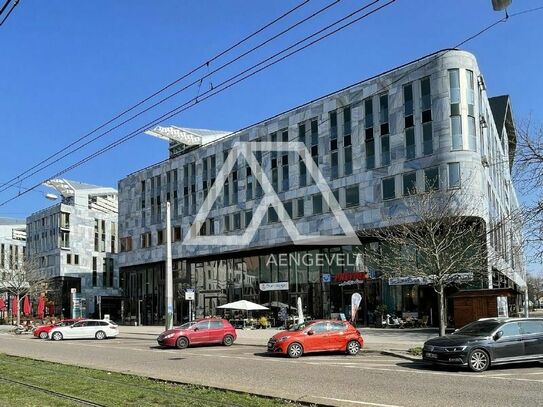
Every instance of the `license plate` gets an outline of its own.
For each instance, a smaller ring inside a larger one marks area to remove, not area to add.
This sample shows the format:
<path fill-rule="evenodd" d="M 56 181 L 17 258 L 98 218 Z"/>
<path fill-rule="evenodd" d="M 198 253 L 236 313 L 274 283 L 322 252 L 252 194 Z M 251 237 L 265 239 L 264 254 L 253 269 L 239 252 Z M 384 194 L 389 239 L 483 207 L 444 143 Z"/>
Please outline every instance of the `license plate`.
<path fill-rule="evenodd" d="M 435 353 L 427 352 L 426 355 L 427 358 L 437 359 L 437 354 Z"/>

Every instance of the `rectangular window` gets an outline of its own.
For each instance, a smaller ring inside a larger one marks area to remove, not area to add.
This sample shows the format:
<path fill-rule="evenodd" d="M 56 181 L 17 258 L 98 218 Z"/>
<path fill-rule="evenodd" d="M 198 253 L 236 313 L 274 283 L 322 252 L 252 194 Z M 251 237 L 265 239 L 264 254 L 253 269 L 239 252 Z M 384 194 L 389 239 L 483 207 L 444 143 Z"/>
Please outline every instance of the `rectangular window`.
<path fill-rule="evenodd" d="M 366 154 L 366 169 L 373 169 L 375 166 L 375 145 L 374 140 L 373 138 L 369 139 L 366 138 L 365 146 Z"/>
<path fill-rule="evenodd" d="M 330 135 L 331 139 L 337 139 L 338 132 L 337 131 L 337 112 L 335 111 L 333 111 L 329 113 L 330 127 Z"/>
<path fill-rule="evenodd" d="M 173 239 L 171 240 L 175 241 L 173 242 L 180 241 L 182 237 L 181 236 L 181 227 L 179 226 L 174 226 L 173 229 Z"/>
<path fill-rule="evenodd" d="M 449 72 L 450 94 L 450 101 L 451 105 L 456 104 L 460 104 L 461 99 L 459 69 L 450 69 Z"/>
<path fill-rule="evenodd" d="M 96 257 L 92 257 L 92 286 L 95 287 L 97 286 L 97 259 Z"/>
<path fill-rule="evenodd" d="M 79 255 L 74 255 L 74 265 L 79 265 Z"/>
<path fill-rule="evenodd" d="M 405 117 L 413 115 L 413 90 L 411 82 L 410 84 L 404 85 L 403 89 L 404 101 L 404 113 Z"/>
<path fill-rule="evenodd" d="M 157 233 L 157 245 L 161 245 L 165 243 L 165 239 L 164 232 L 163 230 L 158 230 Z"/>
<path fill-rule="evenodd" d="M 278 217 L 277 212 L 274 207 L 270 206 L 268 209 L 268 223 L 274 223 L 278 222 Z"/>
<path fill-rule="evenodd" d="M 432 122 L 428 122 L 423 124 L 423 154 L 425 155 L 429 155 L 433 153 L 433 129 Z"/>
<path fill-rule="evenodd" d="M 287 201 L 289 202 L 285 202 L 284 205 L 285 210 L 290 218 L 292 219 L 293 215 L 293 208 L 292 201 Z"/>
<path fill-rule="evenodd" d="M 66 263 L 68 264 L 72 264 L 72 256 L 71 254 L 67 254 L 66 259 Z"/>
<path fill-rule="evenodd" d="M 352 174 L 352 146 L 349 145 L 344 147 L 344 175 L 346 176 Z"/>
<path fill-rule="evenodd" d="M 429 110 L 431 110 L 431 90 L 430 79 L 431 78 L 427 77 L 420 80 L 421 87 L 421 109 L 423 112 Z M 424 122 L 424 118 L 423 116 L 423 120 Z M 424 117 L 424 112 L 423 115 Z"/>
<path fill-rule="evenodd" d="M 424 171 L 425 179 L 425 191 L 427 192 L 437 190 L 439 190 L 439 169 L 438 167 L 435 167 L 427 169 Z"/>
<path fill-rule="evenodd" d="M 476 135 L 475 118 L 472 116 L 468 116 L 468 148 L 473 151 L 476 151 Z"/>
<path fill-rule="evenodd" d="M 299 181 L 300 187 L 305 187 L 307 184 L 307 169 L 305 164 L 303 161 L 299 161 L 299 177 L 300 177 Z"/>
<path fill-rule="evenodd" d="M 238 212 L 233 215 L 233 224 L 234 230 L 238 230 L 241 229 L 241 216 L 240 212 Z"/>
<path fill-rule="evenodd" d="M 226 232 L 230 231 L 230 215 L 225 215 L 224 218 L 224 232 Z"/>
<path fill-rule="evenodd" d="M 344 135 L 350 135 L 351 133 L 351 108 L 352 107 L 348 106 L 343 109 L 343 125 Z"/>
<path fill-rule="evenodd" d="M 416 192 L 416 172 L 411 172 L 403 175 L 403 195 L 406 196 L 417 193 Z"/>
<path fill-rule="evenodd" d="M 354 185 L 356 186 L 347 187 L 346 190 L 346 207 L 354 207 L 359 205 L 359 189 L 358 185 Z"/>
<path fill-rule="evenodd" d="M 336 179 L 338 176 L 338 152 L 336 151 L 332 151 L 331 156 L 331 179 Z"/>
<path fill-rule="evenodd" d="M 395 193 L 395 181 L 394 177 L 390 177 L 392 178 L 386 178 L 382 180 L 382 188 L 383 200 L 387 200 L 394 199 L 396 194 Z"/>
<path fill-rule="evenodd" d="M 389 136 L 381 136 L 381 164 L 382 166 L 386 166 L 390 164 L 390 145 Z"/>
<path fill-rule="evenodd" d="M 364 104 L 365 108 L 365 128 L 367 129 L 373 127 L 373 110 L 372 99 L 370 98 L 365 100 Z"/>
<path fill-rule="evenodd" d="M 416 155 L 416 151 L 415 136 L 414 127 L 413 129 L 412 127 L 405 130 L 406 144 L 406 159 L 414 159 Z"/>
<path fill-rule="evenodd" d="M 384 94 L 379 97 L 379 101 L 380 107 L 379 113 L 380 123 L 381 125 L 389 122 L 388 100 L 388 94 Z"/>
<path fill-rule="evenodd" d="M 461 116 L 452 116 L 451 119 L 451 123 L 452 145 L 452 149 L 455 150 L 463 149 L 462 130 Z"/>
<path fill-rule="evenodd" d="M 449 188 L 459 188 L 461 184 L 460 165 L 460 163 L 456 162 L 454 163 L 449 163 L 448 166 L 448 180 Z"/>
<path fill-rule="evenodd" d="M 305 215 L 304 206 L 304 198 L 298 198 L 296 202 L 296 218 L 300 218 L 304 216 Z"/>
<path fill-rule="evenodd" d="M 313 215 L 320 214 L 323 212 L 322 197 L 322 195 L 320 194 L 316 194 L 312 196 L 312 203 L 313 211 Z"/>
<path fill-rule="evenodd" d="M 252 210 L 249 210 L 245 212 L 244 217 L 245 218 L 244 221 L 245 228 L 247 228 L 249 227 L 252 220 Z"/>
<path fill-rule="evenodd" d="M 251 169 L 250 167 L 246 167 L 246 200 L 249 201 L 253 199 L 253 178 L 252 174 Z"/>
<path fill-rule="evenodd" d="M 467 82 L 466 91 L 466 96 L 468 107 L 468 115 L 473 116 L 474 116 L 474 76 L 473 71 L 469 70 L 466 70 L 466 84 Z"/>

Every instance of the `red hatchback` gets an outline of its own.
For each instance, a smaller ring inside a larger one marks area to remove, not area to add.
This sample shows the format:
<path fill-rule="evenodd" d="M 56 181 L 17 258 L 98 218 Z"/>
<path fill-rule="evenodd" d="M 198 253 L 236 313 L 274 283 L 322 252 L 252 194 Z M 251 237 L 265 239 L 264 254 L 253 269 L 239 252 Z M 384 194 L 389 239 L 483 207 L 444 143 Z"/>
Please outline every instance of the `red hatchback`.
<path fill-rule="evenodd" d="M 164 332 L 158 336 L 157 341 L 160 346 L 171 347 L 175 347 L 182 349 L 192 345 L 203 344 L 222 344 L 226 346 L 231 346 L 237 337 L 235 329 L 227 320 L 214 318 L 208 318 L 187 323 Z"/>
<path fill-rule="evenodd" d="M 299 325 L 295 325 L 289 330 L 280 332 L 273 336 L 268 343 L 268 352 L 286 354 L 290 357 L 295 358 L 302 356 L 304 353 L 328 351 L 343 351 L 351 355 L 356 355 L 363 346 L 364 342 L 359 331 L 348 322 L 333 320 L 318 320 L 309 322 Z"/>
<path fill-rule="evenodd" d="M 79 321 L 82 318 L 77 318 L 75 319 L 66 319 L 54 324 L 45 325 L 39 326 L 33 331 L 33 335 L 42 339 L 47 339 L 48 337 L 48 333 L 55 327 L 69 326 L 74 324 L 74 323 Z"/>

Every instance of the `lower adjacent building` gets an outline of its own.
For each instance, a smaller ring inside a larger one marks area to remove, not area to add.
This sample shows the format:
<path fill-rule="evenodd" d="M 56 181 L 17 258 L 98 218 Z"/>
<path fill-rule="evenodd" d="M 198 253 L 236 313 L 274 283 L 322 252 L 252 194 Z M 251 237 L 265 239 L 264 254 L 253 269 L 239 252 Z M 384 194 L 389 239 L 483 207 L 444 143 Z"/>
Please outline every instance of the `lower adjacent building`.
<path fill-rule="evenodd" d="M 3 305 L 0 309 L 0 320 L 7 320 L 11 310 L 11 298 L 8 292 L 7 287 L 14 272 L 18 271 L 22 265 L 25 254 L 26 244 L 26 226 L 24 220 L 4 218 L 0 218 L 0 295 Z"/>
<path fill-rule="evenodd" d="M 485 277 L 466 284 L 471 289 L 511 288 L 510 311 L 519 310 L 525 285 L 525 274 L 520 247 L 520 227 L 513 222 L 500 222 L 519 208 L 510 173 L 516 142 L 509 96 L 488 98 L 485 81 L 472 54 L 459 50 L 442 50 L 280 114 L 235 133 L 175 127 L 157 127 L 148 133 L 170 139 L 170 159 L 129 175 L 119 182 L 119 225 L 120 251 L 118 261 L 123 299 L 123 321 L 159 325 L 164 319 L 165 237 L 165 202 L 172 206 L 172 248 L 174 272 L 174 313 L 177 324 L 189 318 L 185 293 L 194 290 L 196 300 L 191 304 L 197 317 L 216 314 L 218 305 L 244 298 L 271 307 L 274 319 L 279 319 L 281 308 L 293 313 L 299 296 L 307 314 L 313 318 L 349 315 L 352 293 L 362 294 L 360 323 L 373 324 L 380 304 L 397 314 L 423 316 L 431 323 L 437 323 L 436 298 L 432 288 L 409 279 L 385 280 L 378 269 L 361 265 L 356 254 L 377 243 L 360 239 L 353 243 L 305 244 L 295 241 L 274 207 L 260 207 L 270 193 L 258 180 L 264 173 L 295 229 L 305 236 L 341 236 L 345 231 L 310 164 L 299 152 L 275 147 L 277 143 L 302 143 L 353 229 L 359 235 L 374 228 L 386 228 L 406 197 L 429 188 L 445 192 L 457 189 L 465 200 L 482 200 L 474 215 L 489 233 L 483 243 L 489 256 L 482 266 L 488 271 Z M 253 164 L 241 156 L 228 159 L 239 143 L 273 143 L 252 152 Z M 188 244 L 195 234 L 216 239 L 208 244 Z M 452 298 L 449 317 L 454 321 Z M 393 222 L 412 222 L 397 217 Z M 249 230 L 252 235 L 248 242 L 244 237 Z"/>
<path fill-rule="evenodd" d="M 52 306 L 45 308 L 54 315 L 67 317 L 75 313 L 78 316 L 103 316 L 107 314 L 112 318 L 119 319 L 121 306 L 118 273 L 115 266 L 115 255 L 118 246 L 117 193 L 115 189 L 62 179 L 48 181 L 46 185 L 56 190 L 60 197 L 61 202 L 28 216 L 26 222 L 27 240 L 27 255 L 39 264 L 40 270 L 49 280 L 47 297 Z"/>

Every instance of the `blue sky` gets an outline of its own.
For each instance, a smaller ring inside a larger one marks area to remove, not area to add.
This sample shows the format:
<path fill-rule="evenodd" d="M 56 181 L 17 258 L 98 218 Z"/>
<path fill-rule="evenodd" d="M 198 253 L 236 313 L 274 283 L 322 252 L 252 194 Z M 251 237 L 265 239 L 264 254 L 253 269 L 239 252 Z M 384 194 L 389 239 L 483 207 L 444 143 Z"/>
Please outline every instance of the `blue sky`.
<path fill-rule="evenodd" d="M 127 107 L 196 66 L 301 1 L 140 1 L 130 0 L 79 2 L 53 0 L 45 2 L 23 0 L 0 30 L 0 184 L 94 128 Z M 450 47 L 503 16 L 492 10 L 491 0 L 398 0 L 393 5 L 338 34 L 166 122 L 187 127 L 236 130 L 305 102 L 442 48 Z M 490 95 L 511 94 L 516 118 L 528 117 L 540 122 L 543 77 L 539 72 L 542 61 L 540 42 L 543 37 L 543 10 L 511 19 L 463 47 L 477 56 Z M 115 187 L 119 179 L 132 172 L 167 157 L 167 145 L 161 141 L 140 134 L 134 139 L 66 175 L 70 179 Z M 296 39 L 357 8 L 362 2 L 343 0 L 320 18 L 312 21 L 229 70 L 210 79 L 216 83 L 291 43 Z M 57 165 L 23 182 L 23 186 L 32 185 L 175 106 L 196 95 L 194 87 L 148 115 Z M 0 216 L 22 217 L 49 204 L 41 192 L 32 192 L 0 208 Z M 313 0 L 282 24 L 294 21 L 330 2 Z M 510 13 L 543 5 L 541 0 L 514 0 Z M 0 192 L 0 202 L 18 193 L 18 188 Z M 276 27 L 262 34 L 278 32 Z M 256 43 L 256 39 L 240 49 Z"/>

